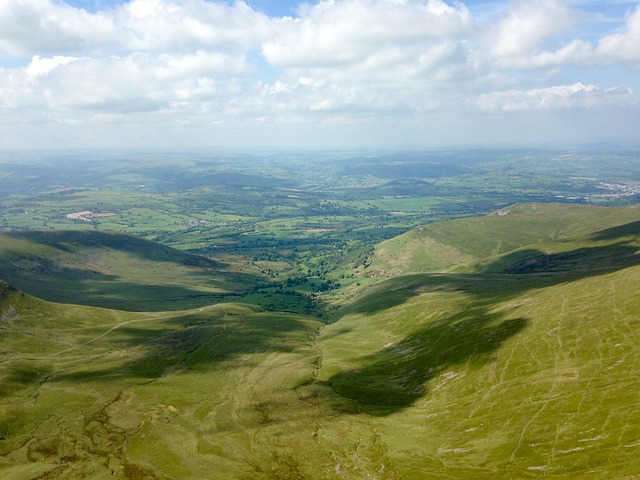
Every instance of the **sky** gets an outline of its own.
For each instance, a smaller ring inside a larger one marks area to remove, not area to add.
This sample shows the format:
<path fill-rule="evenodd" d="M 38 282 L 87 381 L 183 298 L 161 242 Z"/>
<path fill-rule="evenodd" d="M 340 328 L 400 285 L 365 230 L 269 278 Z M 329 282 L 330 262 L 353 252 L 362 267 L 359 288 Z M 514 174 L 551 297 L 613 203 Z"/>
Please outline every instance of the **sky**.
<path fill-rule="evenodd" d="M 0 149 L 133 147 L 138 148 L 249 147 L 316 148 L 422 148 L 452 146 L 491 147 L 570 145 L 605 143 L 640 145 L 640 2 L 613 0 L 529 0 L 497 1 L 389 0 L 249 1 L 183 0 L 0 0 Z"/>

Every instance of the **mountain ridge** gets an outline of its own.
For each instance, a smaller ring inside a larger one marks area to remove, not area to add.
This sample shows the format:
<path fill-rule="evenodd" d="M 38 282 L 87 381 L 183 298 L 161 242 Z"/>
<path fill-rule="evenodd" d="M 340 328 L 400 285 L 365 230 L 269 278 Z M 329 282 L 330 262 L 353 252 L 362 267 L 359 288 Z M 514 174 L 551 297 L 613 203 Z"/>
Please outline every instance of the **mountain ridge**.
<path fill-rule="evenodd" d="M 637 205 L 618 207 L 597 207 L 572 204 L 517 204 L 481 217 L 472 217 L 425 225 L 383 242 L 377 246 L 369 266 L 359 273 L 366 275 L 385 277 L 406 273 L 416 273 L 430 271 L 445 271 L 454 267 L 481 261 L 529 245 L 587 235 L 602 229 L 616 227 L 640 220 L 640 210 Z"/>

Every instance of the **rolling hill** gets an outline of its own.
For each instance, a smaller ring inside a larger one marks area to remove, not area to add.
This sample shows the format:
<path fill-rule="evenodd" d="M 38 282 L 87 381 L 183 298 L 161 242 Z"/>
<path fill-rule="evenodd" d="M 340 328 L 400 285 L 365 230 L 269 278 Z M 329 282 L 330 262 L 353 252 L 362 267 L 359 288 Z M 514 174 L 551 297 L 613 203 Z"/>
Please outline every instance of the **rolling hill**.
<path fill-rule="evenodd" d="M 53 478 L 154 478 L 321 479 L 366 478 L 392 479 L 633 478 L 640 468 L 640 208 L 626 207 L 613 209 L 539 204 L 510 207 L 493 215 L 430 225 L 379 245 L 370 275 L 391 277 L 343 291 L 324 323 L 313 317 L 272 311 L 240 303 L 221 303 L 176 311 L 136 312 L 46 302 L 0 282 L 0 385 L 0 476 L 18 479 Z M 28 238 L 31 260 L 65 257 L 77 248 Z M 136 269 L 156 268 L 157 259 L 145 257 Z M 111 256 L 123 255 L 122 249 L 104 250 L 104 265 Z M 394 271 L 383 271 L 392 259 Z M 179 259 L 161 266 L 181 265 Z"/>
<path fill-rule="evenodd" d="M 379 244 L 367 270 L 367 274 L 383 277 L 396 276 L 400 274 L 447 270 L 455 266 L 465 265 L 502 254 L 525 246 L 568 239 L 640 220 L 639 208 L 635 205 L 613 208 L 584 206 L 573 204 L 523 204 L 514 205 L 485 216 L 435 223 L 418 228 Z"/>
<path fill-rule="evenodd" d="M 189 254 L 129 234 L 74 230 L 70 231 L 29 231 L 0 234 L 0 277 L 20 290 L 50 301 L 88 305 L 135 311 L 177 310 L 216 303 L 230 296 L 237 296 L 265 282 L 259 277 L 234 271 L 232 267 L 204 257 Z"/>

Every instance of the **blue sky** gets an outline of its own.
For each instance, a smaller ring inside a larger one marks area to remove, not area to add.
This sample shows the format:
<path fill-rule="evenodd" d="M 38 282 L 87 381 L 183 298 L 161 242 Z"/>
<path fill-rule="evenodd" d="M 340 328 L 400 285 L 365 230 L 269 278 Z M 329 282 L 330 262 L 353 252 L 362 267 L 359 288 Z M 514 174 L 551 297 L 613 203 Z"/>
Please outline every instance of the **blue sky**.
<path fill-rule="evenodd" d="M 462 145 L 493 146 L 537 146 L 601 142 L 640 144 L 640 7 L 636 1 L 561 0 L 465 1 L 423 0 L 325 0 L 309 2 L 250 0 L 243 2 L 207 0 L 1 0 L 0 5 L 0 148 L 175 147 L 220 146 L 242 148 L 259 146 L 325 148 L 421 148 Z"/>
<path fill-rule="evenodd" d="M 282 0 L 281 1 L 265 0 L 248 0 L 244 2 L 254 9 L 271 16 L 295 16 L 298 4 L 302 2 Z M 85 9 L 94 12 L 127 3 L 125 0 L 69 0 L 66 3 L 75 7 Z M 227 4 L 233 4 L 233 2 L 226 1 Z"/>

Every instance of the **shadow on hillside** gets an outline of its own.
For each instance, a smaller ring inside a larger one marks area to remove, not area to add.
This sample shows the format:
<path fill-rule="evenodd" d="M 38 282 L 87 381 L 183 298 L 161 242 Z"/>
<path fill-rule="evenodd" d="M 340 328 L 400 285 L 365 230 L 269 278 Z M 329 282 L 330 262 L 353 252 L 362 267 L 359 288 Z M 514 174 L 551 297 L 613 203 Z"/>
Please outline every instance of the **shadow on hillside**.
<path fill-rule="evenodd" d="M 356 300 L 349 306 L 338 311 L 332 321 L 336 321 L 343 316 L 351 313 L 372 314 L 401 305 L 411 298 L 426 293 L 448 290 L 464 292 L 481 299 L 496 297 L 503 300 L 535 288 L 541 288 L 592 276 L 605 274 L 640 264 L 640 251 L 637 246 L 622 242 L 594 247 L 586 247 L 564 252 L 547 253 L 536 249 L 519 250 L 502 256 L 490 262 L 479 265 L 475 274 L 414 274 L 390 279 L 372 287 L 370 291 Z"/>
<path fill-rule="evenodd" d="M 223 270 L 227 265 L 207 258 L 187 254 L 153 242 L 129 235 L 88 231 L 31 231 L 5 234 L 5 237 L 28 240 L 33 244 L 33 252 L 26 248 L 1 252 L 6 256 L 0 264 L 0 277 L 22 291 L 48 301 L 111 308 L 132 311 L 155 311 L 188 309 L 219 302 L 223 299 L 245 294 L 253 287 L 263 285 L 266 279 L 256 275 Z M 120 252 L 146 261 L 138 264 L 133 260 L 127 264 L 117 264 L 112 268 L 109 252 Z M 57 250 L 50 258 L 36 252 L 39 245 L 46 245 Z"/>
<path fill-rule="evenodd" d="M 474 309 L 444 318 L 406 338 L 401 342 L 377 353 L 370 358 L 368 366 L 358 370 L 344 372 L 333 376 L 327 381 L 340 396 L 358 401 L 362 405 L 381 407 L 367 410 L 371 414 L 385 415 L 404 409 L 426 394 L 430 380 L 442 374 L 445 381 L 460 374 L 455 368 L 464 364 L 465 368 L 484 365 L 492 359 L 492 355 L 504 342 L 524 329 L 528 320 L 520 318 L 501 319 L 487 309 Z"/>
<path fill-rule="evenodd" d="M 520 274 L 562 274 L 574 278 L 609 272 L 640 264 L 640 255 L 638 255 L 638 247 L 622 243 L 616 243 L 611 245 L 581 248 L 565 252 L 545 253 L 535 249 L 520 250 L 501 257 L 485 267 L 481 269 L 481 273 Z"/>
<path fill-rule="evenodd" d="M 243 292 L 229 292 L 211 293 L 176 285 L 149 285 L 117 281 L 110 281 L 88 282 L 84 285 L 80 285 L 75 294 L 69 297 L 66 303 L 71 303 L 134 312 L 153 312 L 187 310 L 218 303 L 231 301 Z M 86 293 L 86 298 L 78 298 L 77 293 Z M 62 301 L 62 297 L 56 297 L 58 302 Z"/>
<path fill-rule="evenodd" d="M 227 264 L 203 257 L 188 254 L 156 242 L 150 241 L 130 234 L 89 230 L 60 230 L 38 231 L 27 231 L 3 233 L 3 236 L 16 239 L 25 240 L 38 244 L 45 245 L 63 252 L 72 254 L 79 250 L 89 248 L 106 248 L 131 253 L 142 259 L 160 262 L 178 263 L 182 265 L 202 268 L 219 269 L 226 268 Z"/>
<path fill-rule="evenodd" d="M 490 361 L 494 352 L 506 341 L 526 328 L 528 320 L 520 317 L 509 318 L 508 313 L 496 313 L 494 306 L 527 291 L 612 272 L 640 264 L 640 257 L 635 246 L 617 243 L 612 245 L 577 249 L 568 252 L 546 253 L 533 249 L 514 252 L 486 265 L 476 275 L 431 274 L 415 275 L 389 280 L 375 287 L 372 293 L 359 299 L 353 307 L 338 313 L 338 317 L 352 313 L 371 315 L 403 304 L 413 297 L 429 293 L 447 292 L 464 294 L 464 311 L 442 318 L 412 334 L 399 343 L 384 349 L 365 359 L 363 368 L 339 373 L 328 379 L 328 383 L 339 395 L 357 401 L 371 414 L 386 415 L 406 408 L 425 395 L 432 380 L 437 377 L 444 381 L 458 375 L 457 367 L 483 365 Z"/>
<path fill-rule="evenodd" d="M 165 279 L 154 283 L 153 272 L 147 278 L 147 283 L 136 283 L 123 280 L 120 275 L 110 275 L 94 271 L 56 266 L 47 266 L 43 264 L 36 269 L 7 269 L 0 265 L 0 277 L 21 291 L 47 301 L 59 303 L 67 303 L 137 312 L 148 311 L 167 311 L 184 310 L 227 301 L 247 293 L 251 286 L 259 285 L 265 281 L 261 278 L 253 275 L 235 273 L 228 275 L 194 271 L 188 278 L 191 284 L 167 284 Z M 204 288 L 191 288 L 198 285 Z"/>
<path fill-rule="evenodd" d="M 593 234 L 591 238 L 596 241 L 601 240 L 614 240 L 620 238 L 631 236 L 637 237 L 640 236 L 640 221 L 636 221 L 602 230 Z"/>
<path fill-rule="evenodd" d="M 114 354 L 115 359 L 134 355 L 139 352 L 138 358 L 113 362 L 96 362 L 71 372 L 54 375 L 49 381 L 72 381 L 76 382 L 99 381 L 109 381 L 115 379 L 133 379 L 152 380 L 186 371 L 196 372 L 201 370 L 207 372 L 217 368 L 225 368 L 225 362 L 249 354 L 279 352 L 291 352 L 300 346 L 300 337 L 308 336 L 310 342 L 314 332 L 303 317 L 260 313 L 254 310 L 249 314 L 193 314 L 171 319 L 154 321 L 152 327 L 143 323 L 139 326 L 134 323 L 119 328 L 110 333 L 107 345 L 94 342 L 96 352 L 103 352 L 105 348 Z"/>

